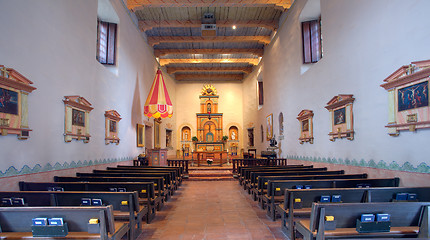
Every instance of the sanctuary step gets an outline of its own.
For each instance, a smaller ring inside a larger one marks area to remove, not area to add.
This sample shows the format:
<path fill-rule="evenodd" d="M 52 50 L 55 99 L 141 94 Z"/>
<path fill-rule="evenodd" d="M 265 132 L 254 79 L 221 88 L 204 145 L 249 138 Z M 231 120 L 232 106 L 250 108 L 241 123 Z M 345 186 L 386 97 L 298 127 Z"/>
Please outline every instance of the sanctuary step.
<path fill-rule="evenodd" d="M 189 171 L 189 177 L 186 181 L 229 181 L 234 180 L 231 167 L 227 168 L 223 167 L 202 167 L 198 168 L 191 168 Z"/>

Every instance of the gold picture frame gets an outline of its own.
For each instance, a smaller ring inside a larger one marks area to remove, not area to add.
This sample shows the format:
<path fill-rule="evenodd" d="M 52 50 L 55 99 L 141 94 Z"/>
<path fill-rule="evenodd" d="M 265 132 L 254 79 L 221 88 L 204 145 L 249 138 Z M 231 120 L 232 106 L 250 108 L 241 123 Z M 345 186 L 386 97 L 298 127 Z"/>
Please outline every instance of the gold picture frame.
<path fill-rule="evenodd" d="M 269 141 L 273 138 L 273 114 L 269 114 L 268 116 L 267 114 L 266 121 L 266 140 Z"/>
<path fill-rule="evenodd" d="M 139 124 L 138 123 L 136 129 L 137 143 L 137 147 L 145 147 L 144 141 L 145 135 L 145 125 Z"/>

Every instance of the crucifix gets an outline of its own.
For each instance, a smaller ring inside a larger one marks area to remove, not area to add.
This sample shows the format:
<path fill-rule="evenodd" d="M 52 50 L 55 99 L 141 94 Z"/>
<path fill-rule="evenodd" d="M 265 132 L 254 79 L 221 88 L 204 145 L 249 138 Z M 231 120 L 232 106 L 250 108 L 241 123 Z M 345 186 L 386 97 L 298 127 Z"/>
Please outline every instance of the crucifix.
<path fill-rule="evenodd" d="M 7 71 L 7 68 L 5 67 L 2 68 L 0 68 L 1 76 L 8 78 L 9 78 L 9 73 L 11 72 Z"/>

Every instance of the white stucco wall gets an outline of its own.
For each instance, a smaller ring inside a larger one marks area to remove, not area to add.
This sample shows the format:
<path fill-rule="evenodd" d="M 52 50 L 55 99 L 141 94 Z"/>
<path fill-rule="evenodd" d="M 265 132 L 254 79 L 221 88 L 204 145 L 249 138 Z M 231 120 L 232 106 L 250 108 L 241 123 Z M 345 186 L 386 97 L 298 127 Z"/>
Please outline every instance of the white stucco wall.
<path fill-rule="evenodd" d="M 53 165 L 82 161 L 101 161 L 107 159 L 123 160 L 135 157 L 144 150 L 136 147 L 136 124 L 148 119 L 143 116 L 143 106 L 155 75 L 157 65 L 151 49 L 146 43 L 140 32 L 134 24 L 120 0 L 112 0 L 111 2 L 119 18 L 117 54 L 117 65 L 109 68 L 98 63 L 96 59 L 97 19 L 97 0 L 51 0 L 29 1 L 0 1 L 0 33 L 0 64 L 14 68 L 32 81 L 37 89 L 29 95 L 29 127 L 33 129 L 28 140 L 22 141 L 18 140 L 16 135 L 0 136 L 0 171 L 4 171 L 12 166 L 19 171 L 26 165 L 31 169 L 39 163 L 43 169 L 47 164 Z M 68 95 L 79 95 L 87 99 L 94 108 L 90 114 L 90 127 L 91 141 L 85 145 L 82 141 L 64 142 L 64 105 L 61 99 Z M 122 119 L 119 123 L 119 132 L 120 144 L 105 145 L 104 140 L 105 136 L 104 111 L 113 109 L 121 114 Z M 175 98 L 175 86 L 170 77 L 166 76 L 165 80 L 173 103 Z M 174 118 L 162 122 L 162 136 L 166 135 L 163 127 L 169 124 L 174 126 Z M 161 141 L 163 147 L 166 141 Z"/>
<path fill-rule="evenodd" d="M 272 112 L 274 116 L 274 131 L 277 135 L 279 127 L 277 117 L 281 111 L 284 115 L 285 138 L 281 143 L 282 157 L 301 158 L 305 157 L 315 159 L 319 158 L 364 161 L 365 166 L 372 160 L 377 164 L 382 161 L 389 165 L 394 162 L 401 167 L 408 163 L 416 167 L 421 164 L 429 165 L 430 148 L 427 148 L 430 130 L 422 130 L 415 132 L 401 132 L 399 137 L 388 136 L 385 126 L 388 119 L 387 92 L 379 86 L 385 78 L 401 66 L 414 61 L 429 59 L 430 46 L 428 42 L 430 31 L 426 31 L 430 23 L 428 16 L 430 1 L 422 0 L 405 1 L 401 0 L 357 0 L 353 1 L 335 0 L 321 0 L 321 13 L 324 57 L 317 63 L 311 65 L 309 69 L 302 66 L 301 34 L 300 13 L 307 0 L 296 0 L 288 15 L 271 44 L 265 48 L 263 60 L 264 67 L 263 74 L 265 102 L 257 117 L 250 116 L 246 121 L 253 121 L 257 130 L 256 143 L 259 150 L 264 150 L 269 143 L 260 144 L 259 129 L 260 124 L 265 125 L 265 117 Z M 329 100 L 339 94 L 353 94 L 355 99 L 354 106 L 354 121 L 355 139 L 351 141 L 345 139 L 329 142 L 330 120 L 329 112 L 324 108 Z M 300 128 L 297 116 L 302 109 L 314 110 L 314 144 L 307 143 L 300 145 L 298 140 Z M 243 86 L 254 86 L 256 76 L 251 74 L 245 82 Z M 245 91 L 245 99 L 254 97 L 254 91 Z"/>

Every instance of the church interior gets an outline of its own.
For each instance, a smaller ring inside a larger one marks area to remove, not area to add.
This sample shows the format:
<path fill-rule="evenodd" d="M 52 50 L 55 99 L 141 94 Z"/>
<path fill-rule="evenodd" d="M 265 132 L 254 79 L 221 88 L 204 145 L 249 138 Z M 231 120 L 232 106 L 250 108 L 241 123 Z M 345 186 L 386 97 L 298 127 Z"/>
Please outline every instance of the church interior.
<path fill-rule="evenodd" d="M 91 215 L 90 210 L 80 214 L 60 203 L 70 187 L 77 197 L 85 181 L 85 190 L 92 189 L 91 178 L 108 177 L 107 172 L 116 174 L 108 182 L 128 181 L 127 189 L 145 185 L 145 189 L 128 191 L 127 209 L 121 227 L 117 226 L 117 212 L 121 204 L 107 204 L 113 196 L 93 195 L 104 199 L 103 213 L 116 218 L 81 225 L 101 239 L 320 239 L 340 237 L 338 229 L 350 229 L 344 238 L 365 237 L 359 228 L 372 228 L 368 236 L 377 237 L 386 216 L 391 217 L 391 228 L 384 236 L 429 238 L 430 183 L 430 102 L 429 98 L 430 58 L 428 0 L 142 0 L 0 0 L 0 172 L 0 228 L 0 237 L 11 232 L 43 232 L 47 227 L 35 226 L 43 211 L 52 211 L 53 226 L 60 216 Z M 9 214 L 12 222 L 31 215 L 33 229 L 6 227 Z M 62 239 L 83 238 L 74 232 L 74 224 L 64 224 L 61 217 L 61 228 L 70 234 Z M 406 211 L 418 213 L 410 223 L 398 223 Z M 368 212 L 378 219 L 372 227 L 365 220 Z M 123 185 L 111 183 L 110 188 L 119 196 Z M 30 183 L 46 183 L 44 189 L 33 188 Z M 347 197 L 361 193 L 358 204 Z M 133 201 L 146 211 L 131 210 Z M 89 196 L 80 194 L 80 209 Z M 36 202 L 51 198 L 51 207 Z M 50 195 L 42 196 L 49 181 Z M 349 212 L 350 222 L 338 212 Z M 13 206 L 15 202 L 23 209 L 29 207 L 28 213 Z M 330 198 L 328 206 L 322 203 L 327 194 Z M 70 183 L 81 177 L 79 187 Z M 58 188 L 65 193 L 52 193 Z M 41 194 L 33 196 L 30 189 Z M 382 195 L 391 197 L 384 202 Z"/>

